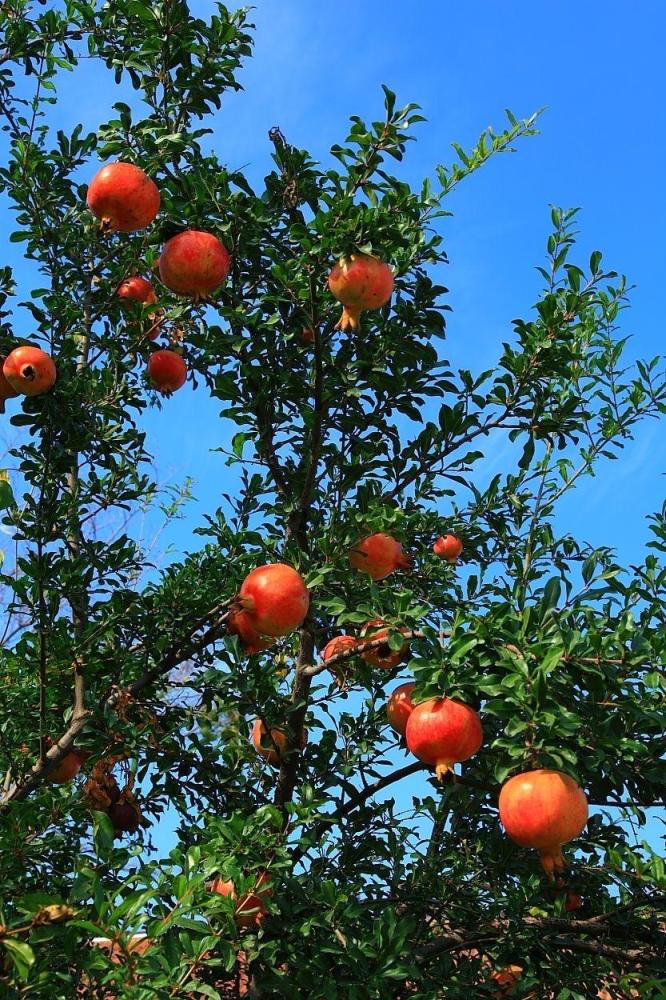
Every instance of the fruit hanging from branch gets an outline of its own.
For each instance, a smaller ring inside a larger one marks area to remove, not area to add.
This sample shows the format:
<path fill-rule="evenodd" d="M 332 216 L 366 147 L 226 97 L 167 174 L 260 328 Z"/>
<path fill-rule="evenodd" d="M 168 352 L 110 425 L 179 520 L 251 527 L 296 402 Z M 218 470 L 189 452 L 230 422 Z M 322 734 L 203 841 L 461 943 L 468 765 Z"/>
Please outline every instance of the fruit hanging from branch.
<path fill-rule="evenodd" d="M 57 374 L 56 367 L 51 356 L 41 349 L 28 345 L 13 349 L 3 363 L 3 375 L 11 387 L 19 394 L 30 396 L 36 396 L 48 392 L 56 382 Z"/>
<path fill-rule="evenodd" d="M 188 229 L 172 237 L 165 243 L 159 261 L 159 271 L 162 282 L 171 290 L 181 295 L 190 296 L 196 303 L 205 299 L 222 285 L 228 275 L 231 263 L 231 258 L 229 252 L 214 234 L 200 230 Z"/>
<path fill-rule="evenodd" d="M 101 227 L 104 232 L 109 234 L 117 231 L 131 233 L 145 228 L 156 218 L 160 205 L 160 195 L 156 184 L 137 165 L 119 161 L 105 165 L 100 169 L 93 179 L 88 189 L 87 204 L 92 213 L 101 220 Z"/>
<path fill-rule="evenodd" d="M 457 700 L 446 698 L 439 698 L 426 701 L 415 706 L 407 721 L 405 736 L 408 750 L 421 761 L 434 767 L 437 778 L 441 781 L 448 772 L 452 770 L 455 763 L 465 761 L 479 750 L 483 741 L 483 733 L 480 718 L 472 708 Z"/>
<path fill-rule="evenodd" d="M 79 772 L 87 754 L 80 753 L 74 749 L 66 754 L 56 766 L 47 774 L 47 781 L 53 784 L 63 784 L 72 780 Z M 51 746 L 53 741 L 47 740 L 47 746 Z"/>
<path fill-rule="evenodd" d="M 412 560 L 403 550 L 402 544 L 390 535 L 383 533 L 375 533 L 358 541 L 349 551 L 349 559 L 352 566 L 356 569 L 366 573 L 375 581 L 383 579 L 398 569 L 409 570 L 412 564 Z"/>
<path fill-rule="evenodd" d="M 253 745 L 258 754 L 264 757 L 273 767 L 279 767 L 282 761 L 287 741 L 287 733 L 279 727 L 272 727 L 269 732 L 262 721 L 258 719 L 253 724 L 251 739 Z M 303 729 L 298 748 L 302 751 L 307 744 L 308 737 L 307 731 Z"/>
<path fill-rule="evenodd" d="M 373 256 L 362 254 L 353 254 L 348 257 L 342 258 L 336 263 L 329 274 L 328 283 L 330 291 L 343 306 L 342 316 L 334 329 L 341 330 L 358 330 L 360 325 L 360 316 L 363 311 L 381 308 L 389 300 L 393 290 L 393 274 L 389 266 Z"/>
<path fill-rule="evenodd" d="M 18 397 L 20 393 L 8 382 L 2 370 L 6 359 L 4 357 L 0 357 L 0 414 L 5 412 L 5 403 L 7 399 Z"/>
<path fill-rule="evenodd" d="M 249 655 L 254 655 L 271 647 L 275 641 L 274 637 L 263 637 L 256 629 L 252 619 L 246 611 L 240 610 L 231 613 L 227 623 L 227 630 L 229 634 L 238 636 L 241 645 L 245 653 Z"/>
<path fill-rule="evenodd" d="M 118 288 L 117 293 L 123 304 L 137 303 L 141 305 L 152 305 L 157 303 L 157 297 L 153 285 L 149 280 L 137 275 L 133 275 L 125 279 Z M 147 334 L 149 340 L 155 340 L 159 335 L 163 313 L 158 310 L 149 312 L 150 320 L 154 320 Z"/>
<path fill-rule="evenodd" d="M 365 624 L 362 628 L 359 641 L 364 642 L 384 640 L 379 646 L 363 651 L 361 655 L 364 661 L 372 666 L 387 670 L 394 669 L 406 656 L 409 650 L 409 644 L 405 643 L 397 650 L 392 648 L 388 641 L 391 629 L 383 619 L 374 619 Z"/>
<path fill-rule="evenodd" d="M 187 376 L 187 366 L 182 356 L 173 351 L 166 349 L 162 349 L 151 354 L 148 361 L 147 370 L 149 378 L 153 386 L 163 395 L 169 395 L 176 391 L 185 384 Z"/>
<path fill-rule="evenodd" d="M 545 872 L 553 879 L 554 872 L 564 870 L 566 866 L 561 849 L 563 845 L 576 838 L 583 830 L 588 820 L 588 803 L 585 794 L 573 778 L 562 772 L 551 769 L 538 769 L 513 776 L 502 787 L 499 797 L 499 818 L 508 836 L 520 846 L 536 849 Z"/>
<path fill-rule="evenodd" d="M 386 710 L 389 724 L 394 731 L 403 736 L 404 736 L 408 720 L 415 706 L 412 701 L 411 696 L 415 687 L 415 682 L 409 682 L 398 686 L 392 691 L 387 701 Z"/>
<path fill-rule="evenodd" d="M 451 534 L 447 534 L 438 538 L 433 545 L 433 550 L 436 555 L 445 561 L 451 563 L 455 563 L 462 552 L 463 546 L 462 542 L 455 536 Z"/>
<path fill-rule="evenodd" d="M 116 835 L 125 832 L 133 833 L 138 830 L 142 817 L 141 811 L 133 795 L 129 790 L 125 789 L 121 793 L 117 801 L 112 803 L 107 811 Z"/>
<path fill-rule="evenodd" d="M 238 899 L 233 881 L 217 878 L 209 885 L 210 891 L 236 901 L 234 920 L 238 928 L 242 928 L 259 925 L 267 912 L 266 899 L 272 895 L 271 883 L 272 879 L 268 872 L 261 872 L 258 876 L 254 891 L 245 893 Z"/>
<path fill-rule="evenodd" d="M 283 636 L 300 627 L 304 620 L 309 606 L 309 592 L 300 574 L 288 564 L 276 563 L 262 566 L 255 569 L 245 578 L 239 592 L 239 603 L 241 608 L 246 611 L 258 633 L 267 636 Z"/>
<path fill-rule="evenodd" d="M 350 652 L 358 645 L 358 641 L 355 637 L 348 635 L 339 635 L 330 640 L 323 649 L 322 654 L 322 661 L 327 662 L 337 656 Z M 336 664 L 334 664 L 329 668 L 335 677 L 338 686 L 342 687 L 346 682 L 349 674 L 350 660 L 348 659 Z"/>

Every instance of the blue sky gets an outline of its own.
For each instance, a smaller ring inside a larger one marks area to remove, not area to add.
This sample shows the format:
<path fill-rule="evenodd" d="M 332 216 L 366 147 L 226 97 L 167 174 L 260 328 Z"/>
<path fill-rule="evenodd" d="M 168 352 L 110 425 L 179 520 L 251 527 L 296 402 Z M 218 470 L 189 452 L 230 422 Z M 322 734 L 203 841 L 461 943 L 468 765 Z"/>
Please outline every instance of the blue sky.
<path fill-rule="evenodd" d="M 246 92 L 229 97 L 215 121 L 217 153 L 233 167 L 244 166 L 254 182 L 269 169 L 268 128 L 278 124 L 290 142 L 324 158 L 331 143 L 344 140 L 349 114 L 375 119 L 382 114 L 381 82 L 396 90 L 399 103 L 419 102 L 427 118 L 409 149 L 403 175 L 415 183 L 451 158 L 450 141 L 471 145 L 485 125 L 501 126 L 505 106 L 521 118 L 546 105 L 539 137 L 522 142 L 516 155 L 501 157 L 463 185 L 447 205 L 456 215 L 443 224 L 451 263 L 441 277 L 451 291 L 447 355 L 457 365 L 490 368 L 515 316 L 527 316 L 540 284 L 533 267 L 542 260 L 549 222 L 548 205 L 580 206 L 581 257 L 599 247 L 609 265 L 625 272 L 636 287 L 622 326 L 632 336 L 631 355 L 651 357 L 664 349 L 661 299 L 666 202 L 663 196 L 664 127 L 662 62 L 666 12 L 662 0 L 644 0 L 639 4 L 610 0 L 601 5 L 562 0 L 557 4 L 476 0 L 470 2 L 371 0 L 353 4 L 323 5 L 296 0 L 259 0 L 253 15 L 257 28 L 255 57 L 240 76 Z M 662 424 L 644 424 L 622 462 L 606 463 L 597 479 L 586 479 L 561 507 L 558 526 L 595 545 L 614 544 L 623 563 L 639 561 L 648 535 L 644 515 L 660 506 L 665 492 L 666 440 Z M 217 405 L 187 385 L 161 411 L 150 410 L 145 423 L 159 481 L 178 483 L 191 475 L 198 502 L 161 534 L 156 551 L 187 549 L 203 509 L 212 509 L 229 483 L 229 471 L 209 449 L 228 443 L 231 431 L 217 419 Z M 58 119 L 70 127 L 81 120 L 86 128 L 96 128 L 119 95 L 100 77 L 101 69 L 86 65 L 78 76 L 63 79 Z M 24 281 L 30 273 L 20 259 L 22 245 L 8 244 L 11 219 L 0 205 L 4 258 Z M 213 8 L 207 0 L 193 0 L 192 11 L 203 16 Z"/>

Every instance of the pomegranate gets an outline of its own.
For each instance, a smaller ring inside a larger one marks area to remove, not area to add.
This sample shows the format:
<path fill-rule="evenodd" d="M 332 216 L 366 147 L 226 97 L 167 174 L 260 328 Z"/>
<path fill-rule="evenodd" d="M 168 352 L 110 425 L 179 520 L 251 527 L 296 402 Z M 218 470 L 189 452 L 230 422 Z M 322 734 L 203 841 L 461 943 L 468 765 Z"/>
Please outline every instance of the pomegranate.
<path fill-rule="evenodd" d="M 98 937 L 91 940 L 93 946 L 109 952 L 109 958 L 113 964 L 120 964 L 125 961 L 126 956 L 129 954 L 143 955 L 148 951 L 153 942 L 146 934 L 134 934 L 127 938 L 122 944 L 109 938 Z"/>
<path fill-rule="evenodd" d="M 124 832 L 135 833 L 139 827 L 141 819 L 141 812 L 133 797 L 130 792 L 124 791 L 120 796 L 117 801 L 113 802 L 108 809 L 108 814 L 116 834 Z"/>
<path fill-rule="evenodd" d="M 47 781 L 54 784 L 63 784 L 68 782 L 74 778 L 80 771 L 83 761 L 81 756 L 74 750 L 66 754 L 53 770 L 50 771 L 47 776 Z"/>
<path fill-rule="evenodd" d="M 253 725 L 251 737 L 252 743 L 256 751 L 268 761 L 273 767 L 280 767 L 282 755 L 286 745 L 287 737 L 285 731 L 279 728 L 271 728 L 269 736 L 263 723 L 257 719 Z M 304 729 L 299 748 L 304 749 L 307 743 L 307 733 Z"/>
<path fill-rule="evenodd" d="M 361 653 L 363 660 L 372 666 L 388 670 L 395 668 L 404 658 L 409 650 L 409 644 L 405 642 L 399 650 L 393 650 L 387 641 L 381 645 L 365 651 Z M 360 642 L 365 641 L 387 639 L 390 633 L 390 628 L 377 628 L 386 624 L 382 619 L 376 619 L 367 623 L 361 631 Z"/>
<path fill-rule="evenodd" d="M 353 254 L 349 257 L 340 259 L 331 270 L 328 280 L 329 289 L 337 300 L 343 305 L 342 315 L 335 328 L 341 330 L 359 330 L 360 316 L 364 310 L 381 308 L 389 299 L 393 289 L 393 275 L 389 266 L 372 256 L 361 254 Z"/>
<path fill-rule="evenodd" d="M 56 368 L 51 356 L 39 348 L 27 345 L 13 349 L 5 360 L 3 366 L 3 375 L 12 388 L 19 394 L 30 396 L 40 395 L 50 390 L 55 383 L 57 376 Z"/>
<path fill-rule="evenodd" d="M 416 685 L 412 681 L 401 685 L 394 689 L 389 697 L 386 708 L 388 720 L 389 724 L 394 731 L 404 736 L 408 719 L 415 707 L 411 699 L 411 695 Z"/>
<path fill-rule="evenodd" d="M 305 343 L 312 344 L 315 342 L 315 336 L 314 332 L 311 328 L 305 327 L 302 330 L 301 335 L 302 339 Z"/>
<path fill-rule="evenodd" d="M 150 380 L 155 388 L 163 395 L 170 395 L 184 385 L 187 377 L 187 366 L 182 356 L 168 349 L 161 349 L 151 354 L 148 361 L 147 370 Z"/>
<path fill-rule="evenodd" d="M 269 648 L 274 644 L 274 638 L 267 638 L 262 636 L 256 631 L 251 618 L 247 612 L 240 610 L 232 613 L 227 623 L 227 632 L 232 635 L 238 635 L 243 650 L 249 655 L 253 655 Z"/>
<path fill-rule="evenodd" d="M 245 578 L 239 592 L 240 605 L 247 612 L 256 630 L 262 635 L 275 636 L 285 635 L 297 628 L 303 623 L 309 607 L 309 593 L 300 574 L 289 565 L 278 563 L 261 566 L 255 569 Z"/>
<path fill-rule="evenodd" d="M 570 776 L 552 769 L 541 769 L 515 775 L 504 784 L 499 794 L 499 817 L 508 836 L 522 847 L 529 847 L 537 850 L 543 867 L 549 877 L 566 867 L 560 847 L 580 835 L 586 824 L 588 816 L 588 803 L 584 792 Z"/>
<path fill-rule="evenodd" d="M 473 709 L 461 702 L 447 698 L 435 698 L 416 705 L 408 718 L 405 734 L 408 749 L 420 760 L 435 767 L 436 777 L 441 781 L 448 771 L 452 770 L 454 763 L 465 761 L 479 750 L 483 741 L 483 733 L 479 716 Z"/>
<path fill-rule="evenodd" d="M 234 916 L 235 924 L 240 928 L 260 924 L 267 910 L 265 900 L 272 895 L 271 883 L 272 879 L 268 872 L 261 872 L 258 876 L 254 891 L 245 893 L 237 900 Z M 210 890 L 225 897 L 230 897 L 234 902 L 237 898 L 234 882 L 217 878 L 210 884 Z"/>
<path fill-rule="evenodd" d="M 87 202 L 89 208 L 95 216 L 101 220 L 101 226 L 104 232 L 111 233 L 116 231 L 133 232 L 147 227 L 154 219 L 160 207 L 160 195 L 156 184 L 138 167 L 133 164 L 121 161 L 108 164 L 100 169 L 93 179 L 88 189 Z"/>
<path fill-rule="evenodd" d="M 322 660 L 325 662 L 337 656 L 350 651 L 358 644 L 358 640 L 352 636 L 346 635 L 339 635 L 330 640 L 324 648 L 322 652 Z M 342 687 L 345 683 L 347 679 L 349 664 L 349 660 L 344 660 L 338 664 L 334 664 L 330 669 L 333 674 L 336 678 L 337 684 Z"/>
<path fill-rule="evenodd" d="M 451 534 L 447 534 L 438 538 L 432 547 L 435 554 L 444 560 L 450 563 L 455 563 L 462 551 L 463 545 L 461 541 L 455 536 Z"/>
<path fill-rule="evenodd" d="M 127 278 L 122 282 L 118 288 L 117 293 L 120 298 L 124 300 L 131 300 L 136 301 L 142 304 L 153 304 L 157 303 L 157 298 L 152 283 L 148 280 L 140 276 L 135 275 Z"/>
<path fill-rule="evenodd" d="M 571 892 L 567 892 L 565 903 L 565 912 L 572 912 L 579 909 L 583 906 L 583 902 L 582 898 L 579 894 Z"/>
<path fill-rule="evenodd" d="M 497 998 L 512 996 L 522 975 L 523 968 L 517 965 L 509 965 L 498 971 L 491 973 L 491 978 L 496 985 L 501 987 L 491 995 Z"/>
<path fill-rule="evenodd" d="M 206 298 L 224 282 L 229 272 L 231 261 L 230 254 L 217 237 L 211 233 L 190 229 L 176 235 L 166 242 L 159 260 L 159 270 L 162 282 L 174 292 L 192 297 L 196 302 Z"/>
<path fill-rule="evenodd" d="M 7 399 L 17 397 L 19 393 L 7 380 L 2 370 L 5 361 L 5 357 L 0 357 L 0 414 L 5 412 L 5 402 Z"/>
<path fill-rule="evenodd" d="M 402 545 L 390 535 L 382 533 L 375 533 L 359 541 L 349 551 L 349 561 L 354 568 L 366 573 L 375 581 L 383 579 L 397 569 L 408 570 L 411 566 L 411 558 L 404 553 Z"/>

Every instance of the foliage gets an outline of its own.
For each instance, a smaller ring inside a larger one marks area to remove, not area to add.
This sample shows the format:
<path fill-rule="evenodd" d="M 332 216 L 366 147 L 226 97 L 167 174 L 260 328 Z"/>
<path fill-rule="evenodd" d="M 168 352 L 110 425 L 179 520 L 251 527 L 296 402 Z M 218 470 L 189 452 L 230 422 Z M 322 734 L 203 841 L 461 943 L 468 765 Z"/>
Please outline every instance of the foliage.
<path fill-rule="evenodd" d="M 4 568 L 0 766 L 6 777 L 0 809 L 2 986 L 7 996 L 241 996 L 247 969 L 259 996 L 368 998 L 493 996 L 492 969 L 521 965 L 515 996 L 560 997 L 656 995 L 663 958 L 663 864 L 637 834 L 648 807 L 663 801 L 666 507 L 651 517 L 650 555 L 629 570 L 618 565 L 611 548 L 594 549 L 553 526 L 558 502 L 604 459 L 617 459 L 639 421 L 666 413 L 666 379 L 660 358 L 629 366 L 618 325 L 628 289 L 596 251 L 586 263 L 576 257 L 574 211 L 553 209 L 539 300 L 515 325 L 492 370 L 471 372 L 445 359 L 446 288 L 442 287 L 444 198 L 469 174 L 534 130 L 535 118 L 509 120 L 416 190 L 390 173 L 390 160 L 402 160 L 420 114 L 384 87 L 384 119 L 370 124 L 354 117 L 349 134 L 323 166 L 272 129 L 273 167 L 259 192 L 209 150 L 209 123 L 251 51 L 249 14 L 219 7 L 210 22 L 193 16 L 183 0 L 127 0 L 122 4 L 9 0 L 1 8 L 0 100 L 10 152 L 0 182 L 17 216 L 11 239 L 37 267 L 38 287 L 15 289 L 10 267 L 0 270 L 0 354 L 19 343 L 16 307 L 32 314 L 30 337 L 57 359 L 55 391 L 23 401 L 9 421 L 19 431 L 0 494 L 4 525 L 16 544 L 17 562 Z M 159 288 L 168 331 L 179 339 L 200 391 L 219 399 L 221 419 L 236 425 L 228 461 L 241 483 L 200 526 L 187 557 L 157 574 L 131 525 L 112 536 L 104 518 L 161 502 L 140 422 L 153 396 L 142 375 L 150 348 L 114 294 L 130 271 L 151 272 L 164 238 L 188 224 L 214 231 L 233 253 L 231 278 L 209 304 L 192 305 Z M 395 678 L 354 660 L 342 687 L 323 671 L 316 653 L 333 636 L 377 617 L 413 631 L 408 667 L 420 698 L 442 692 L 462 698 L 482 712 L 486 744 L 453 781 L 410 794 L 418 764 L 404 764 L 383 712 Z M 496 793 L 506 775 L 541 764 L 577 775 L 596 809 L 569 859 L 584 909 L 567 915 L 564 892 L 551 892 L 532 855 L 507 841 L 497 822 Z M 312 588 L 312 609 L 301 631 L 248 659 L 226 629 L 225 607 L 250 569 L 276 559 L 296 565 Z M 85 185 L 101 161 L 119 157 L 139 164 L 159 185 L 163 207 L 155 225 L 138 234 L 103 237 L 85 205 Z M 135 90 L 143 118 L 125 102 L 93 135 L 51 127 L 59 73 L 76 69 L 89 56 Z M 114 753 L 145 817 L 139 834 L 116 839 L 105 811 L 92 809 L 82 781 L 51 786 L 45 773 L 75 742 L 90 751 L 85 773 Z M 390 307 L 364 316 L 361 333 L 333 333 L 339 310 L 324 280 L 336 258 L 354 251 L 375 253 L 395 268 L 395 293 Z M 362 534 L 390 531 L 416 555 L 415 570 L 375 584 L 348 569 L 347 550 Z M 231 902 L 206 888 L 218 872 L 246 892 L 266 867 L 274 877 L 268 915 L 258 930 L 235 931 Z M 246 737 L 250 721 L 286 724 L 292 747 L 308 727 L 308 748 L 289 755 L 277 774 L 258 759 Z M 177 845 L 166 859 L 150 854 L 151 825 L 169 805 L 177 819 Z M 464 539 L 464 566 L 449 567 L 431 554 L 432 541 L 445 530 Z M 515 469 L 484 481 L 483 454 L 509 440 L 516 453 Z M 109 937 L 125 951 L 119 964 L 89 941 Z M 147 933 L 152 943 L 144 955 L 126 950 L 134 933 Z M 61 740 L 47 758 L 46 736 Z"/>

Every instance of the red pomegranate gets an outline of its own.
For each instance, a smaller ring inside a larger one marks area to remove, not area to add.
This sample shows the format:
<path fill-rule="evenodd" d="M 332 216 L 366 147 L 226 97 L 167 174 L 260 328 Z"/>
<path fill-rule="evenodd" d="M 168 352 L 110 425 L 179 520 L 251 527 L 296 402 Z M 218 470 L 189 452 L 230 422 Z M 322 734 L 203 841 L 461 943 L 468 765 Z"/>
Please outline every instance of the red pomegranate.
<path fill-rule="evenodd" d="M 437 778 L 441 781 L 448 771 L 452 770 L 454 763 L 465 761 L 479 750 L 483 741 L 482 726 L 478 715 L 473 709 L 461 702 L 447 698 L 439 698 L 426 701 L 415 706 L 408 719 L 405 734 L 408 749 L 421 761 L 435 767 Z"/>
<path fill-rule="evenodd" d="M 285 731 L 279 728 L 271 728 L 269 736 L 263 723 L 257 719 L 253 725 L 251 739 L 253 745 L 258 754 L 264 757 L 273 767 L 279 767 L 286 744 L 287 737 Z M 308 737 L 305 729 L 303 733 L 299 747 L 302 751 L 307 744 Z"/>
<path fill-rule="evenodd" d="M 239 592 L 240 604 L 250 617 L 255 628 L 261 635 L 276 636 L 285 635 L 297 628 L 303 623 L 309 607 L 309 593 L 300 574 L 289 565 L 278 563 L 261 566 L 255 569 L 245 578 Z"/>
<path fill-rule="evenodd" d="M 553 769 L 540 769 L 515 775 L 504 784 L 499 794 L 499 817 L 508 836 L 522 847 L 534 848 L 538 851 L 541 863 L 549 877 L 553 878 L 554 872 L 564 870 L 565 863 L 560 847 L 578 836 L 586 826 L 588 815 L 588 803 L 584 792 L 570 776 Z"/>
<path fill-rule="evenodd" d="M 231 261 L 230 254 L 217 237 L 211 233 L 190 229 L 174 236 L 165 244 L 159 260 L 159 270 L 161 279 L 166 286 L 176 293 L 190 296 L 196 301 L 204 299 L 217 289 L 225 280 L 229 272 Z"/>
<path fill-rule="evenodd" d="M 154 219 L 160 207 L 160 195 L 156 184 L 138 167 L 133 164 L 121 161 L 108 164 L 100 169 L 93 179 L 88 189 L 87 204 L 94 215 L 101 220 L 102 228 L 108 234 L 116 231 L 133 232 L 147 227 Z"/>
<path fill-rule="evenodd" d="M 496 998 L 507 997 L 513 995 L 520 979 L 523 971 L 522 967 L 517 965 L 509 965 L 500 970 L 492 972 L 490 977 L 499 989 L 493 992 L 492 996 Z"/>
<path fill-rule="evenodd" d="M 246 611 L 241 610 L 232 613 L 227 623 L 227 632 L 232 635 L 238 635 L 243 650 L 249 655 L 254 655 L 271 647 L 274 643 L 274 638 L 268 638 L 261 636 L 254 626 L 252 619 Z"/>
<path fill-rule="evenodd" d="M 409 650 L 409 644 L 405 642 L 399 650 L 393 650 L 387 641 L 381 645 L 365 651 L 361 653 L 363 660 L 372 666 L 388 670 L 395 668 L 405 657 Z M 360 642 L 375 640 L 388 639 L 391 629 L 388 627 L 380 628 L 387 625 L 382 619 L 375 619 L 367 623 L 361 630 Z"/>
<path fill-rule="evenodd" d="M 254 891 L 243 894 L 237 902 L 234 915 L 235 924 L 240 928 L 260 924 L 267 910 L 265 900 L 272 895 L 272 878 L 268 872 L 261 872 L 258 876 Z M 217 878 L 210 884 L 210 890 L 223 896 L 236 900 L 236 891 L 233 881 Z"/>
<path fill-rule="evenodd" d="M 142 304 L 153 304 L 157 303 L 157 297 L 152 284 L 149 280 L 137 275 L 126 278 L 118 287 L 117 294 L 121 299 L 137 301 Z"/>
<path fill-rule="evenodd" d="M 352 636 L 346 635 L 339 635 L 330 640 L 324 648 L 322 652 L 322 660 L 325 662 L 339 655 L 350 652 L 358 643 L 358 640 Z M 347 680 L 350 663 L 348 658 L 329 668 L 335 677 L 338 685 L 342 687 Z"/>
<path fill-rule="evenodd" d="M 116 834 L 127 832 L 132 833 L 136 832 L 139 827 L 141 820 L 141 812 L 133 797 L 130 792 L 124 791 L 121 794 L 117 801 L 113 802 L 108 809 L 108 814 Z"/>
<path fill-rule="evenodd" d="M 329 288 L 334 296 L 343 306 L 342 316 L 335 328 L 341 330 L 358 330 L 361 313 L 366 310 L 379 308 L 389 300 L 393 289 L 393 275 L 389 266 L 372 256 L 361 254 L 353 254 L 349 257 L 340 259 L 333 268 L 328 279 Z"/>
<path fill-rule="evenodd" d="M 455 563 L 462 551 L 463 545 L 461 541 L 455 536 L 451 534 L 447 534 L 438 538 L 432 547 L 435 554 L 444 560 L 450 563 Z"/>
<path fill-rule="evenodd" d="M 301 334 L 302 340 L 306 343 L 310 344 L 314 344 L 315 340 L 315 336 L 314 332 L 311 328 L 303 327 Z"/>
<path fill-rule="evenodd" d="M 5 402 L 7 399 L 17 397 L 19 393 L 7 380 L 2 370 L 6 358 L 0 356 L 0 414 L 5 412 Z"/>
<path fill-rule="evenodd" d="M 79 772 L 83 763 L 83 759 L 79 753 L 74 750 L 66 754 L 54 769 L 49 772 L 47 776 L 47 781 L 54 784 L 63 784 L 68 782 L 74 778 Z"/>
<path fill-rule="evenodd" d="M 579 909 L 583 906 L 583 902 L 582 898 L 579 894 L 571 892 L 567 892 L 565 903 L 565 912 L 572 912 Z"/>
<path fill-rule="evenodd" d="M 163 395 L 169 395 L 176 391 L 184 385 L 187 377 L 187 366 L 182 356 L 168 349 L 162 349 L 151 354 L 148 361 L 147 369 L 149 378 L 155 388 Z"/>
<path fill-rule="evenodd" d="M 357 542 L 349 551 L 349 561 L 354 568 L 366 573 L 375 581 L 383 579 L 397 569 L 408 570 L 411 566 L 411 558 L 404 553 L 402 545 L 390 535 L 383 533 L 375 533 Z"/>
<path fill-rule="evenodd" d="M 412 681 L 399 686 L 392 691 L 387 702 L 386 710 L 389 724 L 394 731 L 404 736 L 408 719 L 415 707 L 411 699 L 411 695 L 416 685 Z"/>
<path fill-rule="evenodd" d="M 5 360 L 3 366 L 3 375 L 12 388 L 19 394 L 34 396 L 42 394 L 50 390 L 55 383 L 57 376 L 56 368 L 51 356 L 39 348 L 27 345 L 13 349 Z"/>

